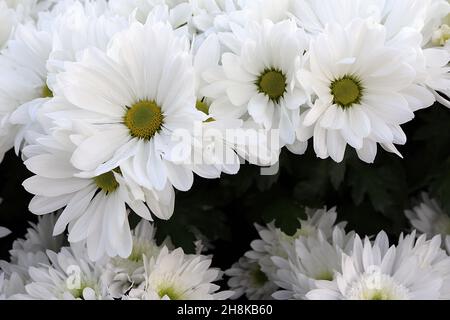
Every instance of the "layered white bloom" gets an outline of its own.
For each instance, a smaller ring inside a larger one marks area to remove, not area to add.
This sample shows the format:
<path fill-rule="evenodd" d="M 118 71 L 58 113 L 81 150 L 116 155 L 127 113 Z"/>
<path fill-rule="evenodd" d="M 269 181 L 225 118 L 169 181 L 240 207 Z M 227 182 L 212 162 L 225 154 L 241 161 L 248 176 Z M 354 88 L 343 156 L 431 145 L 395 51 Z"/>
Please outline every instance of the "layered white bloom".
<path fill-rule="evenodd" d="M 138 287 L 145 279 L 144 261 L 145 257 L 149 258 L 158 256 L 161 247 L 156 244 L 156 240 L 154 239 L 155 229 L 152 224 L 144 220 L 142 220 L 133 231 L 133 247 L 131 255 L 126 258 L 122 258 L 118 257 L 110 258 L 106 265 L 106 270 L 104 275 L 106 284 L 111 295 L 115 298 L 119 298 L 126 294 L 130 289 Z"/>
<path fill-rule="evenodd" d="M 195 122 L 204 120 L 205 116 L 195 108 L 194 73 L 187 43 L 184 39 L 176 37 L 170 27 L 164 24 L 146 24 L 134 23 L 125 31 L 117 34 L 112 40 L 106 53 L 93 49 L 87 49 L 78 63 L 66 64 L 66 71 L 58 76 L 62 96 L 73 105 L 78 120 L 94 130 L 82 132 L 89 137 L 78 145 L 71 158 L 71 162 L 79 169 L 97 176 L 118 168 L 126 179 L 148 189 L 164 190 L 173 186 L 182 191 L 189 190 L 193 182 L 193 175 L 190 161 L 191 141 L 190 136 Z M 74 113 L 62 111 L 59 116 L 62 120 Z M 148 46 L 152 46 L 155 50 L 148 50 Z"/>
<path fill-rule="evenodd" d="M 417 238 L 415 230 L 411 234 L 404 236 L 403 233 L 400 237 L 398 246 L 399 250 L 398 254 L 404 258 L 399 257 L 399 259 L 407 259 L 408 256 L 414 255 L 418 258 L 418 262 L 421 268 L 425 269 L 429 268 L 431 273 L 437 274 L 442 280 L 442 285 L 440 291 L 440 299 L 446 300 L 450 299 L 450 257 L 445 251 L 441 249 L 442 242 L 440 236 L 438 235 L 427 241 L 427 236 L 423 235 Z"/>
<path fill-rule="evenodd" d="M 371 163 L 375 159 L 378 143 L 386 150 L 400 155 L 394 144 L 406 144 L 406 136 L 400 126 L 414 118 L 413 110 L 428 107 L 434 102 L 434 97 L 424 88 L 415 84 L 416 72 L 410 65 L 406 63 L 407 59 L 404 55 L 407 51 L 389 45 L 386 41 L 386 28 L 366 20 L 355 20 L 345 28 L 338 25 L 328 26 L 325 32 L 312 41 L 309 55 L 309 70 L 302 75 L 304 81 L 309 83 L 312 91 L 317 97 L 313 106 L 302 115 L 303 126 L 297 132 L 299 139 L 306 140 L 313 135 L 315 153 L 321 158 L 329 157 L 340 163 L 343 159 L 347 144 L 356 149 L 358 155 L 363 161 Z"/>
<path fill-rule="evenodd" d="M 268 300 L 272 299 L 272 294 L 279 288 L 273 282 L 269 280 L 266 274 L 262 270 L 257 260 L 254 260 L 244 256 L 239 261 L 232 265 L 230 269 L 226 270 L 225 274 L 230 277 L 227 283 L 230 288 L 235 293 L 230 299 L 237 299 L 244 295 L 250 300 Z"/>
<path fill-rule="evenodd" d="M 301 154 L 306 150 L 306 143 L 296 141 L 295 129 L 299 121 L 300 113 L 300 106 L 306 102 L 307 96 L 297 80 L 296 70 L 301 67 L 303 54 L 307 46 L 306 40 L 302 31 L 298 29 L 293 21 L 288 20 L 274 24 L 268 20 L 264 20 L 261 24 L 251 23 L 244 27 L 235 26 L 232 33 L 228 33 L 222 36 L 222 42 L 233 51 L 222 55 L 222 66 L 208 72 L 203 76 L 211 84 L 204 88 L 202 92 L 205 96 L 212 99 L 209 110 L 211 116 L 215 119 L 241 119 L 245 120 L 249 117 L 256 123 L 266 130 L 278 129 L 281 147 L 287 145 L 291 151 Z"/>
<path fill-rule="evenodd" d="M 439 236 L 430 241 L 425 241 L 425 236 L 415 242 L 415 234 L 400 239 L 398 246 L 390 246 L 386 233 L 380 232 L 372 244 L 368 238 L 363 241 L 356 235 L 352 252 L 348 254 L 344 254 L 342 260 L 342 272 L 336 273 L 336 279 L 334 283 L 317 283 L 318 289 L 313 290 L 306 295 L 310 299 L 379 300 L 411 300 L 446 299 L 448 294 L 448 271 L 442 272 L 442 266 L 448 267 L 450 259 L 440 248 L 440 241 Z"/>
<path fill-rule="evenodd" d="M 29 267 L 29 274 L 32 281 L 25 286 L 26 293 L 15 295 L 13 299 L 38 300 L 98 300 L 111 299 L 101 279 L 103 271 L 103 267 L 102 263 L 93 263 L 88 259 L 84 245 L 73 245 L 70 247 L 65 247 L 58 253 L 48 250 L 47 254 L 50 261 L 50 265 L 42 265 L 38 267 Z"/>
<path fill-rule="evenodd" d="M 435 199 L 431 199 L 428 194 L 422 192 L 421 196 L 420 203 L 410 210 L 406 210 L 405 213 L 411 224 L 418 232 L 425 234 L 430 238 L 436 235 L 441 235 L 444 243 L 447 247 L 448 252 L 450 252 L 450 216 L 444 212 Z"/>
<path fill-rule="evenodd" d="M 251 259 L 258 261 L 261 267 L 262 273 L 263 271 L 272 282 L 277 279 L 277 272 L 278 268 L 274 263 L 272 257 L 288 258 L 288 252 L 285 250 L 291 245 L 300 237 L 314 237 L 319 230 L 326 239 L 331 239 L 336 221 L 337 215 L 335 208 L 329 210 L 325 209 L 315 210 L 306 208 L 307 220 L 300 220 L 301 226 L 293 236 L 289 236 L 279 229 L 275 227 L 274 223 L 269 223 L 266 228 L 256 224 L 261 239 L 254 240 L 251 244 L 252 250 L 247 252 L 245 256 Z M 337 226 L 344 229 L 345 223 L 338 223 Z"/>
<path fill-rule="evenodd" d="M 145 282 L 140 285 L 139 288 L 130 290 L 129 299 L 154 300 L 223 300 L 229 298 L 234 292 L 228 291 L 217 292 L 220 287 L 212 283 L 213 282 L 220 279 L 221 273 L 219 269 L 210 268 L 211 263 L 211 259 L 207 257 L 199 255 L 186 255 L 180 247 L 171 252 L 164 246 L 157 257 L 153 257 L 146 260 L 145 271 Z"/>
<path fill-rule="evenodd" d="M 34 266 L 38 266 L 43 263 L 49 263 L 46 254 L 46 250 L 59 251 L 61 247 L 65 244 L 65 236 L 53 236 L 53 230 L 56 220 L 56 215 L 51 214 L 44 217 L 39 217 L 37 223 L 30 223 L 31 227 L 27 229 L 24 239 L 15 240 L 10 251 L 10 262 L 0 261 L 0 267 L 10 278 L 14 274 L 21 277 L 25 281 L 29 281 L 28 268 Z"/>
<path fill-rule="evenodd" d="M 73 242 L 87 241 L 88 252 L 90 259 L 99 260 L 103 255 L 128 257 L 132 251 L 132 237 L 128 219 L 127 206 L 144 219 L 152 220 L 149 208 L 144 204 L 144 200 L 155 215 L 163 218 L 171 215 L 174 207 L 174 197 L 172 188 L 167 188 L 160 192 L 141 188 L 125 180 L 119 169 L 112 170 L 96 176 L 80 177 L 80 172 L 71 164 L 70 159 L 77 146 L 70 138 L 66 131 L 58 130 L 51 136 L 44 136 L 39 139 L 40 144 L 27 146 L 24 151 L 27 154 L 35 154 L 24 163 L 28 169 L 36 175 L 26 180 L 23 184 L 26 190 L 35 195 L 29 206 L 31 212 L 40 215 L 46 214 L 64 208 L 53 230 L 54 235 L 62 234 L 69 225 L 69 232 L 68 241 Z M 84 141 L 81 135 L 77 135 L 79 141 Z"/>
<path fill-rule="evenodd" d="M 318 285 L 323 286 L 330 285 L 335 278 L 336 272 L 341 272 L 342 253 L 349 253 L 353 246 L 353 240 L 356 235 L 352 232 L 347 235 L 341 227 L 335 227 L 331 239 L 329 239 L 318 229 L 315 234 L 306 237 L 302 236 L 295 240 L 294 244 L 287 243 L 283 244 L 289 258 L 271 257 L 278 269 L 276 284 L 283 289 L 274 293 L 273 297 L 280 300 L 286 300 L 291 299 L 300 300 L 304 300 L 310 291 L 316 289 Z"/>
<path fill-rule="evenodd" d="M 25 25 L 20 25 L 16 30 L 14 38 L 9 41 L 8 48 L 4 51 L 0 57 L 0 64 L 2 67 L 2 72 L 0 78 L 1 87 L 0 92 L 0 157 L 14 145 L 16 153 L 20 152 L 24 139 L 25 135 L 32 125 L 31 121 L 23 121 L 23 118 L 28 119 L 32 118 L 40 106 L 53 95 L 46 82 L 47 76 L 46 64 L 52 48 L 50 33 L 42 30 L 38 30 L 32 23 Z"/>

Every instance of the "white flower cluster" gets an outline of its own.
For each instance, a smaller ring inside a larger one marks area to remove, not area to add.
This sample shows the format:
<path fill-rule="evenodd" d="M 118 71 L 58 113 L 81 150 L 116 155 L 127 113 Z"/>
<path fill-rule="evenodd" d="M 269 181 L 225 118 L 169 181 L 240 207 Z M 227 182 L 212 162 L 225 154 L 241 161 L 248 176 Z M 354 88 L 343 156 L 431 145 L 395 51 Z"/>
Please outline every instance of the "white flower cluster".
<path fill-rule="evenodd" d="M 243 258 L 224 273 L 230 277 L 228 284 L 235 294 L 232 298 L 237 298 L 245 294 L 248 299 L 313 300 L 425 300 L 450 299 L 450 257 L 441 247 L 441 238 L 439 234 L 430 240 L 426 240 L 426 234 L 416 238 L 416 230 L 407 236 L 401 235 L 397 245 L 391 245 L 385 232 L 381 232 L 373 239 L 367 237 L 363 240 L 354 232 L 347 233 L 344 229 L 345 223 L 335 225 L 336 217 L 336 210 L 308 210 L 308 219 L 301 222 L 301 228 L 292 236 L 288 236 L 272 224 L 265 227 L 257 226 L 261 239 L 251 242 L 252 250 L 247 252 Z M 429 218 L 422 215 L 422 222 Z M 428 219 L 428 225 L 433 222 Z"/>
<path fill-rule="evenodd" d="M 62 260 L 77 260 L 77 251 L 71 248 L 86 245 L 88 260 L 98 262 L 107 257 L 127 259 L 133 251 L 133 236 L 128 219 L 130 211 L 150 222 L 154 217 L 169 219 L 174 212 L 175 190 L 188 191 L 192 186 L 195 174 L 208 179 L 219 178 L 222 173 L 236 174 L 243 159 L 263 167 L 277 163 L 280 151 L 284 147 L 297 154 L 303 154 L 311 137 L 317 157 L 342 161 L 347 145 L 355 149 L 362 161 L 374 162 L 378 146 L 401 157 L 395 145 L 406 144 L 407 137 L 400 126 L 414 119 L 414 112 L 439 102 L 449 107 L 450 84 L 449 3 L 444 0 L 153 0 L 0 0 L 0 158 L 13 147 L 33 175 L 22 184 L 33 196 L 29 209 L 38 216 L 62 210 L 51 233 L 56 236 L 68 229 L 70 248 L 61 252 Z M 331 251 L 348 240 L 340 228 L 313 241 L 331 241 Z M 160 251 L 190 271 L 191 264 L 208 264 L 202 260 L 184 260 L 182 252 Z M 137 296 L 154 297 L 150 282 L 145 284 Z M 149 272 L 166 260 L 153 258 L 146 265 Z M 114 277 L 116 291 L 127 286 Z M 86 262 L 82 269 L 95 270 L 96 266 Z M 53 265 L 47 272 L 63 274 Z M 48 276 L 32 274 L 40 279 Z M 58 259 L 52 255 L 43 259 Z"/>
<path fill-rule="evenodd" d="M 133 231 L 133 252 L 128 258 L 107 258 L 94 262 L 88 259 L 86 244 L 68 244 L 65 236 L 51 237 L 51 231 L 57 218 L 53 215 L 48 215 L 39 219 L 39 224 L 32 224 L 24 239 L 16 240 L 11 251 L 10 262 L 0 261 L 0 299 L 55 300 L 101 300 L 105 299 L 188 300 L 227 299 L 234 293 L 230 291 L 216 292 L 220 288 L 212 282 L 220 279 L 223 273 L 219 270 L 211 267 L 211 258 L 200 254 L 188 255 L 181 248 L 174 249 L 169 240 L 158 246 L 154 237 L 154 228 L 150 222 L 142 220 Z"/>

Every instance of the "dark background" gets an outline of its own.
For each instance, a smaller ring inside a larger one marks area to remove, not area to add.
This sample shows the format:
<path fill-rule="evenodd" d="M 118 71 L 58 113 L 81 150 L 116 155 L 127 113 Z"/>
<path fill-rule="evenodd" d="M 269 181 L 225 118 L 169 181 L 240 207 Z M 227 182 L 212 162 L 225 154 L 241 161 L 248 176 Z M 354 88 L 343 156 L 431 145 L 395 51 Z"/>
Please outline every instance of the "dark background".
<path fill-rule="evenodd" d="M 440 104 L 416 113 L 416 119 L 404 126 L 408 139 L 407 146 L 398 146 L 404 160 L 379 148 L 376 163 L 371 165 L 363 163 L 349 146 L 343 163 L 337 164 L 330 160 L 316 159 L 311 143 L 306 155 L 300 157 L 283 150 L 280 160 L 281 170 L 277 176 L 260 176 L 257 166 L 244 165 L 237 176 L 224 176 L 219 180 L 205 180 L 197 177 L 193 189 L 186 193 L 177 193 L 175 213 L 169 222 L 157 221 L 159 240 L 170 234 L 175 245 L 180 246 L 192 253 L 195 238 L 192 229 L 193 225 L 211 241 L 215 248 L 208 253 L 214 254 L 214 264 L 225 270 L 249 249 L 249 243 L 258 236 L 252 224 L 269 222 L 275 219 L 278 227 L 291 234 L 299 227 L 298 218 L 304 217 L 304 207 L 321 208 L 325 205 L 330 207 L 337 206 L 339 220 L 349 221 L 348 230 L 355 230 L 361 235 L 372 235 L 384 229 L 394 240 L 402 232 L 407 232 L 411 229 L 404 215 L 404 210 L 411 207 L 411 199 L 420 195 L 421 191 L 428 191 L 439 201 L 446 212 L 450 214 L 450 110 Z M 30 221 L 36 221 L 36 217 L 26 210 L 31 197 L 20 184 L 30 175 L 14 152 L 9 152 L 0 166 L 0 197 L 4 200 L 0 205 L 0 224 L 13 231 L 12 235 L 0 240 L 0 259 L 8 259 L 8 252 L 14 239 L 23 236 Z M 134 215 L 132 225 L 137 221 Z"/>

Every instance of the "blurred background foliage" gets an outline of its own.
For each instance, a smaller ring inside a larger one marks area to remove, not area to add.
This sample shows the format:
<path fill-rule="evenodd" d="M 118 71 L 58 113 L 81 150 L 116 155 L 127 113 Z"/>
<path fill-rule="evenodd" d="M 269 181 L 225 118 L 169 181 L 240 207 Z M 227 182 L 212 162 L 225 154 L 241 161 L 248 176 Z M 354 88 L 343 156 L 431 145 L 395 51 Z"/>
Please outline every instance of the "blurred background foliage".
<path fill-rule="evenodd" d="M 227 268 L 249 249 L 250 242 L 258 236 L 253 223 L 263 224 L 275 220 L 277 226 L 287 233 L 293 234 L 300 225 L 299 219 L 304 218 L 306 208 L 337 207 L 338 219 L 348 221 L 348 229 L 356 230 L 360 235 L 372 235 L 384 229 L 391 237 L 396 237 L 402 232 L 409 231 L 410 227 L 404 215 L 404 210 L 412 206 L 411 200 L 424 191 L 428 191 L 439 201 L 446 212 L 450 213 L 450 110 L 439 105 L 418 112 L 415 120 L 404 126 L 408 139 L 407 145 L 398 147 L 404 160 L 379 148 L 375 164 L 366 164 L 358 159 L 355 152 L 348 147 L 344 162 L 338 164 L 330 160 L 321 160 L 316 157 L 311 145 L 305 156 L 296 156 L 283 149 L 280 159 L 280 172 L 274 176 L 261 176 L 259 167 L 244 164 L 239 174 L 215 180 L 206 180 L 197 177 L 193 189 L 186 193 L 177 192 L 175 213 L 171 221 L 156 221 L 159 241 L 170 235 L 174 244 L 192 253 L 195 249 L 193 242 L 200 237 L 210 239 L 210 253 L 214 254 L 216 266 Z M 21 183 L 29 174 L 16 156 L 11 151 L 0 166 L 0 196 L 3 200 L 0 205 L 0 224 L 12 230 L 13 234 L 0 241 L 0 258 L 7 258 L 13 239 L 24 235 L 29 222 L 37 219 L 26 210 L 31 197 L 22 188 Z M 134 215 L 132 224 L 138 223 Z"/>

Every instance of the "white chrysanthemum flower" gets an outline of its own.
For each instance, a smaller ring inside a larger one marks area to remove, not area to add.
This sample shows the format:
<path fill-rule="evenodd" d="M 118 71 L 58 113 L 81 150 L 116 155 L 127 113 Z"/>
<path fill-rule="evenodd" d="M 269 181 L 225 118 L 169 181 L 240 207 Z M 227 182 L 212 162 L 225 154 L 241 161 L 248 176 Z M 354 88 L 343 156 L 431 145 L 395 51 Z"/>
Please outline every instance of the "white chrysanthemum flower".
<path fill-rule="evenodd" d="M 158 256 L 161 249 L 157 244 L 154 238 L 156 231 L 152 224 L 144 220 L 142 220 L 133 231 L 133 247 L 131 255 L 126 258 L 122 258 L 118 257 L 110 258 L 106 265 L 106 270 L 104 275 L 106 284 L 111 295 L 115 298 L 120 298 L 132 288 L 136 288 L 145 280 L 144 259 L 145 257 L 149 258 Z"/>
<path fill-rule="evenodd" d="M 450 259 L 439 247 L 440 241 L 439 237 L 427 242 L 424 236 L 415 242 L 415 234 L 400 239 L 398 246 L 390 246 L 386 233 L 380 232 L 373 243 L 367 238 L 363 241 L 357 236 L 354 241 L 354 246 L 351 253 L 343 255 L 342 264 L 342 272 L 337 273 L 334 285 L 318 283 L 318 289 L 313 290 L 306 295 L 310 299 L 373 300 L 406 300 L 445 299 L 448 294 L 448 276 L 441 270 L 442 266 L 448 267 Z"/>
<path fill-rule="evenodd" d="M 11 61 L 12 69 L 14 73 L 25 78 L 22 85 L 25 94 L 22 99 L 27 99 L 19 105 L 10 103 L 9 108 L 11 115 L 8 121 L 17 127 L 18 133 L 10 132 L 16 137 L 14 142 L 16 151 L 18 153 L 24 139 L 29 143 L 31 132 L 47 132 L 55 125 L 49 121 L 43 123 L 42 114 L 53 110 L 46 110 L 46 104 L 58 90 L 55 78 L 57 74 L 64 70 L 64 64 L 69 61 L 74 61 L 81 51 L 88 47 L 94 47 L 105 50 L 113 34 L 128 27 L 127 19 L 116 17 L 101 6 L 95 6 L 93 2 L 63 1 L 51 13 L 41 14 L 37 27 L 29 26 L 24 30 L 20 27 L 4 56 Z M 59 105 L 58 111 L 64 109 Z"/>
<path fill-rule="evenodd" d="M 231 34 L 222 35 L 222 41 L 234 51 L 222 55 L 222 66 L 208 72 L 204 75 L 206 80 L 212 84 L 202 90 L 203 94 L 212 100 L 209 112 L 214 119 L 226 119 L 235 118 L 244 120 L 249 117 L 266 130 L 279 129 L 281 147 L 287 145 L 290 150 L 302 154 L 306 148 L 306 143 L 297 143 L 295 131 L 300 115 L 300 106 L 306 102 L 307 96 L 297 80 L 296 70 L 301 67 L 303 54 L 307 45 L 303 32 L 298 29 L 293 21 L 288 20 L 275 24 L 266 19 L 262 24 L 251 23 L 245 28 L 236 26 Z"/>
<path fill-rule="evenodd" d="M 272 257 L 288 258 L 288 254 L 286 251 L 286 244 L 293 244 L 295 240 L 301 237 L 308 237 L 315 236 L 319 229 L 326 239 L 331 239 L 336 221 L 337 215 L 335 208 L 329 210 L 325 209 L 315 210 L 306 208 L 307 220 L 300 220 L 301 226 L 293 236 L 289 236 L 275 226 L 273 222 L 264 227 L 256 225 L 261 239 L 254 240 L 251 244 L 252 250 L 246 253 L 245 256 L 253 260 L 259 261 L 262 270 L 269 278 L 273 282 L 276 278 L 277 267 L 273 262 Z M 340 223 L 336 225 L 341 228 L 345 228 L 345 223 Z"/>
<path fill-rule="evenodd" d="M 418 262 L 421 268 L 430 268 L 432 273 L 437 273 L 442 279 L 443 283 L 440 291 L 441 297 L 439 298 L 447 300 L 450 299 L 450 258 L 445 251 L 441 249 L 442 242 L 440 236 L 436 236 L 427 242 L 427 236 L 423 235 L 417 238 L 416 235 L 416 230 L 409 235 L 401 235 L 398 246 L 399 249 L 398 254 L 400 259 L 407 259 L 408 256 L 414 255 L 418 258 Z"/>
<path fill-rule="evenodd" d="M 366 162 L 373 162 L 377 154 L 377 142 L 386 150 L 400 155 L 394 144 L 406 144 L 406 136 L 400 126 L 414 118 L 413 110 L 430 106 L 434 101 L 434 97 L 424 88 L 414 84 L 417 72 L 403 60 L 405 51 L 388 45 L 386 41 L 386 31 L 384 27 L 365 20 L 356 20 L 344 28 L 339 25 L 328 26 L 325 32 L 312 41 L 309 56 L 309 70 L 303 74 L 303 80 L 309 83 L 312 91 L 317 97 L 314 105 L 302 115 L 302 123 L 307 127 L 300 127 L 297 133 L 301 140 L 306 140 L 313 135 L 315 153 L 321 158 L 329 157 L 340 163 L 343 159 L 347 144 L 356 149 L 359 157 Z"/>
<path fill-rule="evenodd" d="M 306 237 L 302 236 L 295 240 L 294 244 L 286 243 L 284 244 L 288 257 L 287 259 L 275 256 L 271 258 L 278 268 L 276 284 L 283 289 L 274 293 L 273 297 L 280 300 L 287 300 L 289 299 L 302 300 L 306 299 L 306 295 L 312 290 L 316 289 L 319 283 L 323 286 L 330 284 L 335 278 L 336 272 L 341 272 L 342 253 L 348 253 L 353 246 L 353 240 L 356 235 L 352 232 L 347 235 L 341 227 L 335 227 L 331 239 L 329 239 L 318 229 L 314 235 L 310 235 Z"/>
<path fill-rule="evenodd" d="M 8 236 L 11 232 L 10 230 L 4 227 L 1 227 L 0 225 L 0 238 L 2 238 Z"/>
<path fill-rule="evenodd" d="M 268 279 L 267 275 L 263 272 L 257 260 L 253 260 L 245 257 L 240 258 L 238 262 L 232 265 L 230 269 L 226 270 L 225 274 L 230 277 L 227 283 L 230 288 L 235 293 L 230 299 L 238 299 L 243 295 L 250 300 L 272 300 L 272 295 L 278 288 L 278 286 Z"/>
<path fill-rule="evenodd" d="M 144 219 L 153 220 L 144 200 L 155 215 L 163 218 L 171 215 L 174 207 L 174 196 L 172 188 L 167 187 L 160 192 L 141 188 L 125 180 L 119 170 L 115 169 L 99 175 L 90 177 L 79 176 L 79 171 L 71 165 L 70 159 L 77 146 L 71 140 L 66 131 L 54 131 L 53 136 L 45 136 L 39 139 L 40 144 L 26 147 L 24 153 L 35 153 L 25 163 L 28 169 L 36 175 L 26 180 L 23 184 L 27 191 L 35 195 L 30 204 L 30 211 L 39 215 L 50 213 L 59 209 L 64 208 L 56 223 L 53 234 L 57 235 L 62 233 L 69 225 L 69 242 L 77 242 L 86 240 L 90 259 L 98 260 L 105 254 L 112 256 L 118 255 L 125 258 L 129 256 L 132 250 L 132 238 L 128 218 L 127 206 Z"/>
<path fill-rule="evenodd" d="M 70 247 L 63 247 L 59 253 L 51 251 L 46 251 L 51 263 L 50 265 L 42 265 L 38 267 L 29 267 L 29 274 L 32 281 L 25 286 L 26 293 L 14 296 L 15 299 L 36 300 L 107 300 L 111 299 L 101 279 L 103 271 L 103 263 L 92 263 L 88 258 L 86 249 L 84 245 L 73 245 Z"/>
<path fill-rule="evenodd" d="M 75 167 L 83 171 L 90 172 L 97 176 L 118 168 L 126 179 L 148 189 L 164 190 L 169 185 L 183 191 L 189 190 L 193 182 L 193 174 L 190 160 L 192 139 L 189 139 L 195 122 L 204 120 L 205 116 L 195 108 L 196 99 L 194 85 L 194 75 L 188 42 L 184 39 L 176 37 L 170 26 L 161 23 L 147 24 L 134 23 L 126 31 L 116 34 L 105 53 L 94 49 L 87 49 L 78 63 L 66 64 L 66 71 L 58 76 L 62 96 L 73 105 L 77 120 L 94 130 L 82 132 L 89 137 L 78 145 L 70 159 Z M 61 111 L 58 116 L 63 119 L 74 115 L 69 111 Z M 148 45 L 155 49 L 149 51 Z"/>
<path fill-rule="evenodd" d="M 52 48 L 50 33 L 38 30 L 35 26 L 31 24 L 21 25 L 16 30 L 14 38 L 9 41 L 8 48 L 2 52 L 0 65 L 2 66 L 2 72 L 0 76 L 1 89 L 0 90 L 0 155 L 7 151 L 14 145 L 17 154 L 22 146 L 25 134 L 31 125 L 23 124 L 22 118 L 29 118 L 36 113 L 39 107 L 52 96 L 52 94 L 46 83 L 47 75 L 46 64 Z"/>
<path fill-rule="evenodd" d="M 425 234 L 429 237 L 433 237 L 436 235 L 441 235 L 446 245 L 450 240 L 450 216 L 444 212 L 437 202 L 436 200 L 430 198 L 428 194 L 422 192 L 420 203 L 410 210 L 406 210 L 405 214 L 409 220 L 413 228 L 414 228 L 421 233 Z M 448 252 L 450 252 L 450 247 L 448 247 Z"/>
<path fill-rule="evenodd" d="M 38 266 L 43 263 L 49 263 L 46 254 L 46 250 L 50 250 L 58 252 L 65 243 L 65 236 L 53 236 L 53 230 L 56 220 L 56 215 L 52 215 L 54 214 L 39 218 L 37 223 L 30 223 L 31 227 L 27 229 L 24 239 L 15 240 L 10 251 L 10 262 L 0 261 L 0 267 L 7 275 L 11 276 L 14 274 L 21 276 L 24 281 L 29 281 L 28 268 L 34 266 Z"/>
<path fill-rule="evenodd" d="M 219 269 L 210 268 L 211 263 L 211 259 L 205 256 L 197 255 L 186 255 L 180 247 L 171 252 L 164 246 L 157 257 L 150 258 L 146 261 L 145 272 L 145 281 L 139 288 L 130 290 L 129 299 L 156 300 L 223 300 L 228 298 L 234 293 L 230 291 L 217 292 L 220 287 L 212 283 L 220 279 L 221 273 Z"/>

